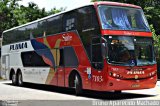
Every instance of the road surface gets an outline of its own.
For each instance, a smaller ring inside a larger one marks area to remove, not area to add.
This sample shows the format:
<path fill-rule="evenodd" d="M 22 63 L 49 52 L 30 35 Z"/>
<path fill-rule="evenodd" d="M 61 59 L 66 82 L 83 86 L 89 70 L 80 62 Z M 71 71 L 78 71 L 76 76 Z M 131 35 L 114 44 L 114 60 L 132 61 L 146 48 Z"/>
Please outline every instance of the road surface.
<path fill-rule="evenodd" d="M 62 88 L 50 86 L 43 85 L 29 84 L 25 84 L 25 86 L 23 87 L 12 86 L 11 81 L 2 81 L 1 79 L 0 84 L 0 100 L 123 100 L 127 99 L 136 100 L 160 100 L 160 81 L 158 81 L 156 87 L 152 89 L 139 90 L 125 91 L 124 90 L 122 94 L 115 94 L 111 92 L 97 92 L 89 91 L 85 90 L 84 92 L 85 93 L 80 96 L 75 96 L 75 93 L 73 89 Z"/>

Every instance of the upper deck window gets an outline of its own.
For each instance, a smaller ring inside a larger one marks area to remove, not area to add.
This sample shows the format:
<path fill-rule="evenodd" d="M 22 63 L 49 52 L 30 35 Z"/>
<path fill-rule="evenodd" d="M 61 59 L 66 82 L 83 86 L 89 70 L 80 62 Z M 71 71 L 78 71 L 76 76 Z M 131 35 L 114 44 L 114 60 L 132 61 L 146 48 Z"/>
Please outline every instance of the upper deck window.
<path fill-rule="evenodd" d="M 146 32 L 150 31 L 149 27 L 142 10 L 141 9 L 126 7 L 120 7 L 112 6 L 100 5 L 99 8 L 99 15 L 101 20 L 102 28 L 103 29 L 121 30 L 126 30 L 143 31 L 148 31 Z"/>

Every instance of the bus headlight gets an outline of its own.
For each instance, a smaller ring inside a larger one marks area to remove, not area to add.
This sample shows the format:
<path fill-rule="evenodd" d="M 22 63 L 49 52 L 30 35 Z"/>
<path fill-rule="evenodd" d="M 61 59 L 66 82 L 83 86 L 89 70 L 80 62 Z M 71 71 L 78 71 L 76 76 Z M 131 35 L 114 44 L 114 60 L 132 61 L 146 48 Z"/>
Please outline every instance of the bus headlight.
<path fill-rule="evenodd" d="M 120 79 L 122 76 L 119 74 L 113 73 L 111 72 L 108 74 L 112 77 Z"/>
<path fill-rule="evenodd" d="M 113 77 L 116 77 L 116 75 L 117 74 L 113 73 Z"/>

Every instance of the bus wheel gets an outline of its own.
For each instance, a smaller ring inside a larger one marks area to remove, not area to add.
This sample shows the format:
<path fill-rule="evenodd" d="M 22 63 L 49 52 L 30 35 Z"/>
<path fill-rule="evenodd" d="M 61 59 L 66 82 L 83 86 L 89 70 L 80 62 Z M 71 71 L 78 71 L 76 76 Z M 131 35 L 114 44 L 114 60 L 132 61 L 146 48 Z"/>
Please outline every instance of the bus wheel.
<path fill-rule="evenodd" d="M 114 92 L 117 94 L 121 94 L 123 92 L 120 90 Z"/>
<path fill-rule="evenodd" d="M 23 80 L 22 73 L 20 71 L 17 76 L 18 78 L 18 84 L 19 86 L 23 86 Z"/>
<path fill-rule="evenodd" d="M 15 85 L 17 84 L 17 81 L 16 74 L 13 72 L 11 76 L 12 84 Z"/>
<path fill-rule="evenodd" d="M 77 74 L 76 73 L 74 82 L 75 84 L 75 92 L 77 96 L 81 94 L 82 92 L 82 83 L 79 75 Z"/>

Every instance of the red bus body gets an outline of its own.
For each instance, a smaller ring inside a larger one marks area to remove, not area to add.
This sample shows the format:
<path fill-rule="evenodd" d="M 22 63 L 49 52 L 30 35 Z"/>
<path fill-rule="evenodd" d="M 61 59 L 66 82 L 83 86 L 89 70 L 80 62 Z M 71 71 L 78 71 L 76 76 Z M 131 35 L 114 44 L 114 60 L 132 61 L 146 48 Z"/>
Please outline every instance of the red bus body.
<path fill-rule="evenodd" d="M 78 58 L 78 60 L 79 64 L 77 68 L 71 68 L 67 67 L 63 68 L 61 67 L 56 70 L 63 70 L 62 72 L 58 71 L 56 72 L 54 77 L 50 83 L 50 85 L 56 85 L 64 87 L 69 87 L 69 76 L 72 71 L 75 70 L 78 72 L 82 80 L 82 87 L 83 89 L 87 89 L 99 91 L 123 90 L 130 90 L 143 89 L 154 88 L 156 84 L 157 79 L 156 70 L 156 64 L 151 66 L 136 66 L 132 68 L 128 66 L 129 67 L 120 66 L 116 66 L 109 64 L 108 64 L 106 59 L 104 59 L 104 68 L 101 70 L 97 70 L 92 67 L 90 62 L 79 37 L 78 33 L 76 31 L 74 32 L 68 32 L 56 35 L 57 36 L 51 36 L 47 37 L 47 40 L 52 50 L 52 48 L 54 48 L 56 40 L 58 39 L 62 39 L 62 36 L 71 36 L 72 39 L 68 41 L 62 40 L 60 44 L 60 48 L 63 47 L 68 46 L 72 46 L 74 49 Z M 130 31 L 110 30 L 105 30 L 101 29 L 101 34 L 105 36 L 109 35 L 113 35 L 136 36 L 148 37 L 152 37 L 152 33 L 150 32 L 144 32 Z M 122 6 L 126 7 L 141 8 L 138 6 L 127 4 L 108 2 L 98 2 L 94 3 L 94 6 L 97 10 L 97 5 L 103 4 L 105 5 Z M 125 78 L 129 78 L 127 80 L 123 79 L 114 78 L 114 77 L 109 75 L 110 72 L 117 74 L 119 74 Z M 140 73 L 136 74 L 130 73 L 132 74 L 127 74 L 128 70 L 131 71 L 144 71 L 145 73 L 146 74 L 142 74 Z M 89 80 L 87 72 L 87 68 L 91 68 L 92 77 Z M 38 38 L 37 41 L 44 43 L 43 38 Z M 149 74 L 153 72 L 155 73 L 151 76 Z M 136 79 L 137 75 L 141 79 Z M 116 71 L 121 69 L 121 72 Z M 58 79 L 58 85 L 57 82 L 57 77 Z"/>
<path fill-rule="evenodd" d="M 97 70 L 91 67 L 90 61 L 89 61 L 87 56 L 82 45 L 80 40 L 76 32 L 70 32 L 69 33 L 65 33 L 52 37 L 54 36 L 47 37 L 47 40 L 52 49 L 53 48 L 54 48 L 55 43 L 52 43 L 56 40 L 60 38 L 65 34 L 73 37 L 71 38 L 73 39 L 75 39 L 68 42 L 64 41 L 61 42 L 60 47 L 68 46 L 72 46 L 74 49 L 77 55 L 79 63 L 79 66 L 76 68 L 58 68 L 58 70 L 63 70 L 62 72 L 58 71 L 56 72 L 54 77 L 50 83 L 50 85 L 54 85 L 64 87 L 69 87 L 69 76 L 72 71 L 75 70 L 79 73 L 82 79 L 83 89 L 87 89 L 99 91 L 121 90 L 129 90 L 142 89 L 146 89 L 155 87 L 157 79 L 157 77 L 156 73 L 152 76 L 150 78 L 150 73 L 155 72 L 156 70 L 156 65 L 151 66 L 147 66 L 135 67 L 134 68 L 121 66 L 115 66 L 108 64 L 107 63 L 105 59 L 104 62 L 104 66 L 103 70 Z M 135 77 L 137 74 L 133 74 L 129 75 L 127 74 L 128 70 L 141 70 L 145 71 L 145 74 L 143 75 L 138 75 L 142 79 L 136 80 Z M 117 74 L 119 74 L 120 74 L 126 78 L 130 78 L 129 80 L 117 79 L 109 75 L 109 71 L 110 73 L 111 71 Z M 90 67 L 92 72 L 92 78 L 88 80 L 88 76 L 86 70 L 89 66 Z M 40 42 L 44 43 L 43 42 L 43 38 L 40 38 L 36 40 Z M 121 70 L 123 70 L 119 73 L 117 72 L 116 69 Z M 131 33 L 143 33 L 141 32 L 128 32 Z M 118 34 L 115 30 L 111 33 L 115 34 L 115 32 Z M 149 34 L 144 32 L 143 34 Z M 120 31 L 120 34 L 122 33 L 124 33 Z M 58 83 L 57 85 L 57 81 L 58 79 Z M 107 29 L 106 32 L 108 32 Z M 151 32 L 150 35 L 151 37 Z M 64 81 L 65 78 L 65 83 Z"/>

